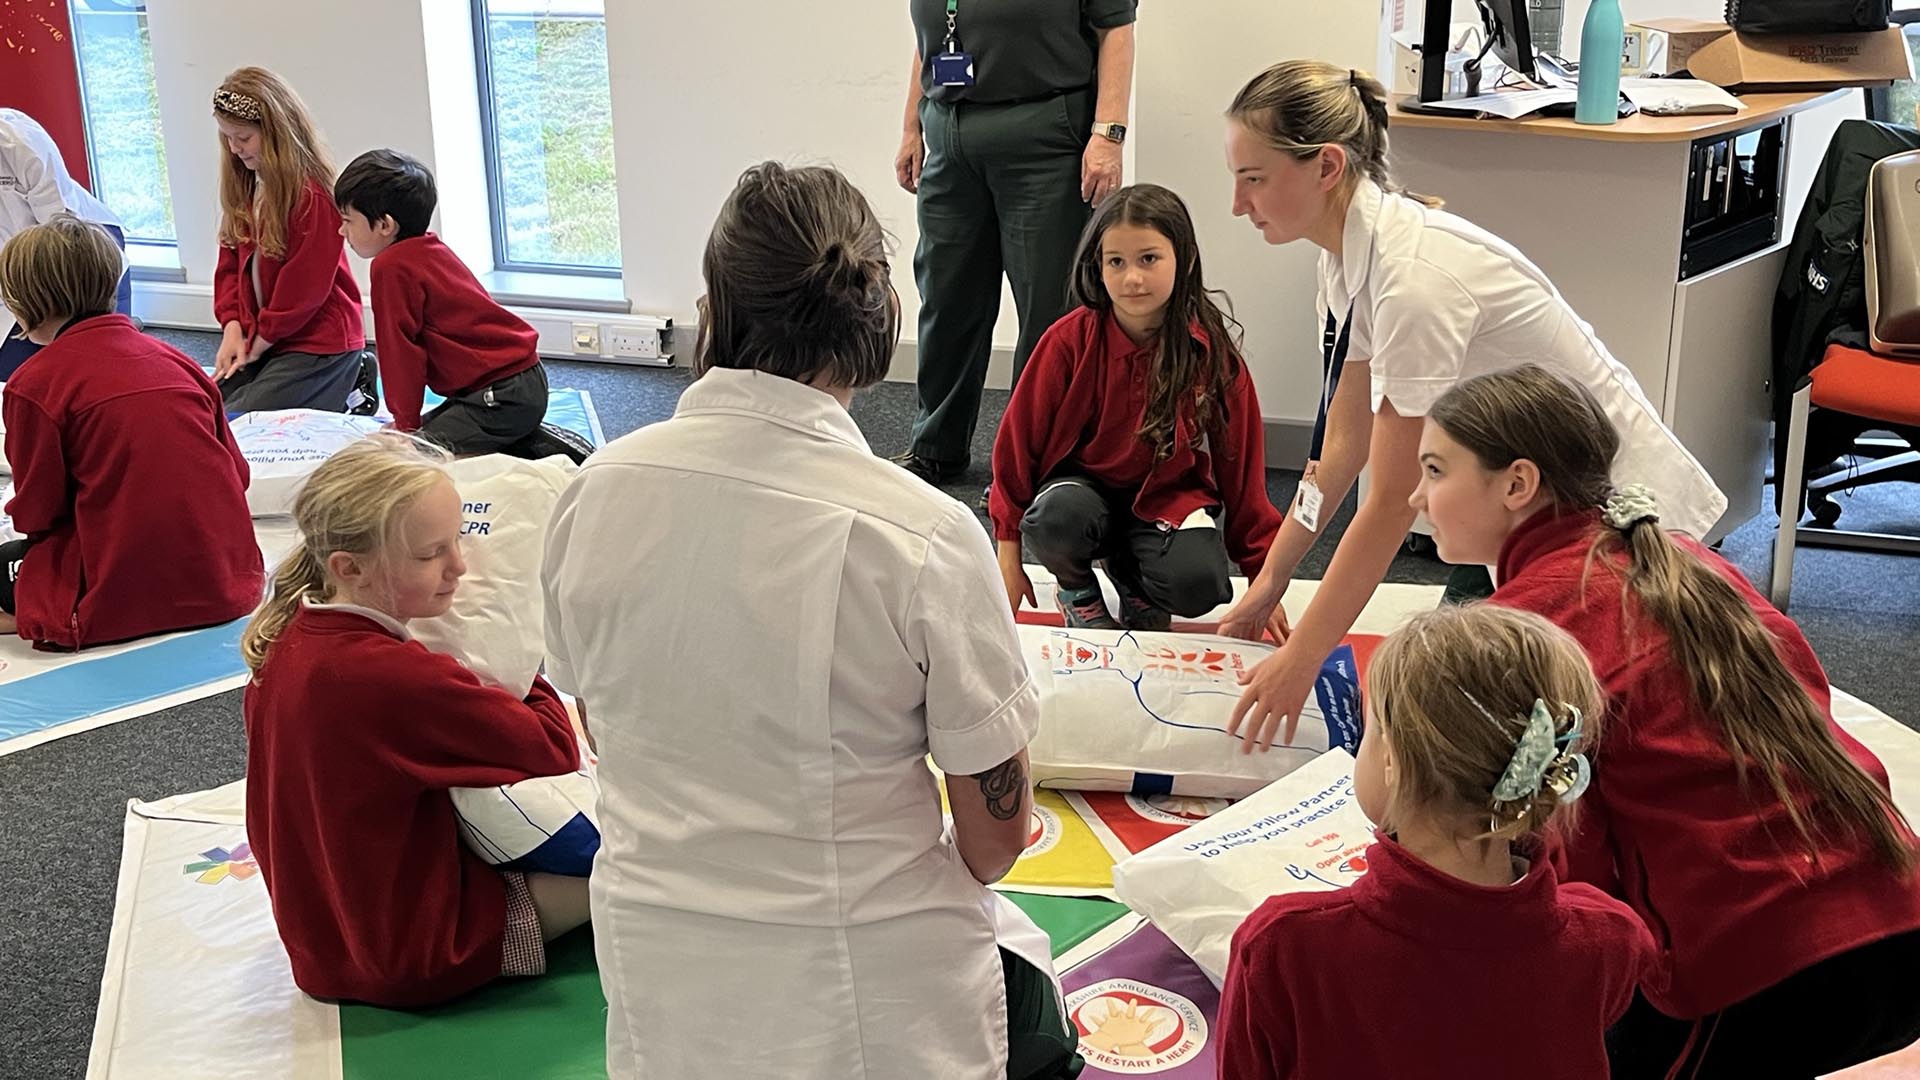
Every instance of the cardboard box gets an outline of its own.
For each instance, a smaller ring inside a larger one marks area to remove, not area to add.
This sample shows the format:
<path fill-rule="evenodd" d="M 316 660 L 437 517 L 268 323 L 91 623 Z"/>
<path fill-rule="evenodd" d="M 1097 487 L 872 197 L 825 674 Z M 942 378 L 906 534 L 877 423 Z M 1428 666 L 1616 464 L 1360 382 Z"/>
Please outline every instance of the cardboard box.
<path fill-rule="evenodd" d="M 1686 69 L 1699 78 L 1724 87 L 1746 90 L 1802 90 L 1866 86 L 1914 78 L 1913 62 L 1901 27 L 1867 33 L 1761 35 L 1736 33 L 1723 23 L 1684 19 L 1651 19 L 1639 23 L 1667 36 L 1667 71 Z"/>
<path fill-rule="evenodd" d="M 1645 74 L 1665 76 L 1687 71 L 1689 60 L 1700 47 L 1715 39 L 1730 34 L 1732 30 L 1726 23 L 1684 18 L 1655 18 L 1635 21 L 1629 28 L 1629 34 L 1634 27 L 1643 27 L 1658 34 L 1665 42 L 1664 53 L 1652 64 L 1646 66 Z"/>

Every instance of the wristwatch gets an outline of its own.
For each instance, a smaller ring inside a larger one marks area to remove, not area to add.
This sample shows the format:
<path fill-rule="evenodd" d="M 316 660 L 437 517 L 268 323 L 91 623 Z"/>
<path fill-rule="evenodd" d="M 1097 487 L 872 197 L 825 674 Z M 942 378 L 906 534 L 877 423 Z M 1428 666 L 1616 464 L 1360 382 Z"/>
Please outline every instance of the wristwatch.
<path fill-rule="evenodd" d="M 1127 127 L 1120 123 L 1111 123 L 1097 122 L 1092 125 L 1092 135 L 1103 137 L 1115 143 L 1124 143 L 1127 133 Z"/>

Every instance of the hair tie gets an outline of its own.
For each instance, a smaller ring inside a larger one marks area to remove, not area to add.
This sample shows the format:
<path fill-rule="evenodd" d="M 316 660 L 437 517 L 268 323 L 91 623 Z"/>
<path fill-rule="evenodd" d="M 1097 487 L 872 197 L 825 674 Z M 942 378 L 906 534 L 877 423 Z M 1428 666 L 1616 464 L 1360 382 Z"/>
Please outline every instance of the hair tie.
<path fill-rule="evenodd" d="M 1614 529 L 1625 532 L 1642 520 L 1658 521 L 1659 513 L 1657 500 L 1651 489 L 1642 484 L 1630 484 L 1620 489 L 1606 500 L 1603 511 L 1603 521 Z"/>
<path fill-rule="evenodd" d="M 213 97 L 213 108 L 218 111 L 249 122 L 258 123 L 264 118 L 264 108 L 262 102 L 257 98 L 239 91 L 221 88 L 215 91 Z"/>
<path fill-rule="evenodd" d="M 1357 69 L 1350 69 L 1349 76 L 1349 85 L 1356 89 L 1360 88 L 1358 80 L 1359 74 Z"/>

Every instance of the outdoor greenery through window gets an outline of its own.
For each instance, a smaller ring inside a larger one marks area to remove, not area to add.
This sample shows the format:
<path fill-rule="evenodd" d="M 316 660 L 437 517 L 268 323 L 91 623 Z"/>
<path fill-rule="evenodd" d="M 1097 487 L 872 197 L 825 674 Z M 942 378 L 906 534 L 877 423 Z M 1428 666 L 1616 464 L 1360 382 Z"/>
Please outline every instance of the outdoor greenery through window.
<path fill-rule="evenodd" d="M 95 193 L 122 220 L 127 238 L 172 244 L 176 237 L 161 130 L 145 3 L 138 0 L 72 0 L 73 25 L 85 108 L 88 146 Z"/>
<path fill-rule="evenodd" d="M 543 268 L 616 272 L 620 262 L 604 0 L 473 0 L 496 262 L 504 269 Z"/>

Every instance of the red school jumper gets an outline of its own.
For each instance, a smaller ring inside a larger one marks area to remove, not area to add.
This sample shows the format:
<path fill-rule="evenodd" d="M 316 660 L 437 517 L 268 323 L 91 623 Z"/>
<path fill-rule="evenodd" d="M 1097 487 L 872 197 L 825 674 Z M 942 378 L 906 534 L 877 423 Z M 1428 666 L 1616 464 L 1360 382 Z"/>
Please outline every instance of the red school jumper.
<path fill-rule="evenodd" d="M 525 701 L 481 681 L 457 661 L 405 638 L 401 625 L 355 607 L 306 608 L 297 613 L 244 693 L 248 752 L 246 811 L 248 838 L 264 879 L 297 986 L 313 996 L 408 1008 L 450 999 L 500 976 L 507 902 L 502 877 L 462 843 L 448 788 L 505 785 L 578 768 L 578 747 L 568 715 L 548 683 L 538 678 Z"/>
<path fill-rule="evenodd" d="M 30 641 L 69 650 L 228 621 L 250 613 L 264 592 L 265 574 L 245 498 L 250 472 L 228 426 L 220 393 L 194 360 L 135 328 L 125 315 L 109 314 L 75 321 L 16 371 L 4 394 L 6 457 L 14 469 L 15 496 L 6 507 L 16 530 L 31 541 L 16 587 L 18 633 Z"/>
<path fill-rule="evenodd" d="M 419 429 L 425 388 L 449 397 L 479 390 L 538 365 L 538 331 L 494 301 L 459 257 L 432 233 L 393 242 L 371 264 L 371 284 L 377 356 L 385 397 L 399 431 Z"/>
<path fill-rule="evenodd" d="M 1176 425 L 1170 457 L 1155 464 L 1151 447 L 1137 436 L 1147 403 L 1150 373 L 1159 344 L 1136 345 L 1111 315 L 1083 306 L 1051 325 L 1036 345 L 999 426 L 994 447 L 990 515 L 996 540 L 1019 540 L 1021 519 L 1044 481 L 1064 464 L 1113 489 L 1138 490 L 1132 510 L 1138 519 L 1176 529 L 1194 510 L 1223 507 L 1226 552 L 1248 578 L 1256 577 L 1283 519 L 1267 495 L 1263 420 L 1250 373 L 1240 361 L 1230 400 L 1219 403 L 1226 420 L 1215 445 L 1207 435 L 1195 441 L 1189 414 Z M 1190 332 L 1204 346 L 1206 338 L 1196 325 Z"/>
<path fill-rule="evenodd" d="M 1538 613 L 1568 631 L 1584 648 L 1609 699 L 1609 721 L 1594 755 L 1594 784 L 1580 801 L 1576 833 L 1560 857 L 1567 879 L 1588 881 L 1625 900 L 1642 916 L 1668 959 L 1670 986 L 1646 988 L 1648 1001 L 1668 1016 L 1691 1020 L 1724 1009 L 1824 959 L 1920 926 L 1920 882 L 1890 874 L 1864 840 L 1833 836 L 1818 866 L 1803 853 L 1784 806 L 1774 801 L 1756 766 L 1747 768 L 1752 790 L 1743 797 L 1718 719 L 1697 708 L 1687 675 L 1672 662 L 1667 635 L 1633 598 L 1623 605 L 1619 577 L 1597 565 L 1583 586 L 1590 546 L 1602 524 L 1597 511 L 1556 516 L 1548 510 L 1525 521 L 1507 540 L 1498 562 L 1500 585 L 1491 602 Z M 1888 774 L 1871 752 L 1831 720 L 1829 683 L 1798 626 L 1762 598 L 1731 563 L 1687 538 L 1675 536 L 1677 542 L 1733 585 L 1769 630 L 1786 664 L 1828 719 L 1831 732 L 1850 756 L 1884 788 Z M 1624 568 L 1626 553 L 1616 549 L 1613 565 Z"/>
<path fill-rule="evenodd" d="M 360 293 L 347 261 L 339 213 L 326 186 L 311 178 L 289 221 L 284 256 L 274 257 L 258 251 L 254 241 L 219 246 L 214 293 L 216 317 L 222 326 L 238 321 L 249 340 L 259 336 L 272 344 L 272 351 L 332 356 L 365 346 Z M 260 287 L 256 297 L 248 261 L 258 259 Z"/>
<path fill-rule="evenodd" d="M 1632 910 L 1585 884 L 1560 884 L 1549 859 L 1535 858 L 1522 880 L 1503 888 L 1470 884 L 1437 870 L 1382 833 L 1367 850 L 1368 872 L 1345 890 L 1272 896 L 1234 934 L 1219 1015 L 1218 1074 L 1222 1080 L 1596 1080 L 1609 1075 L 1604 1032 L 1625 1013 L 1642 981 L 1657 976 L 1658 956 L 1646 929 Z"/>

